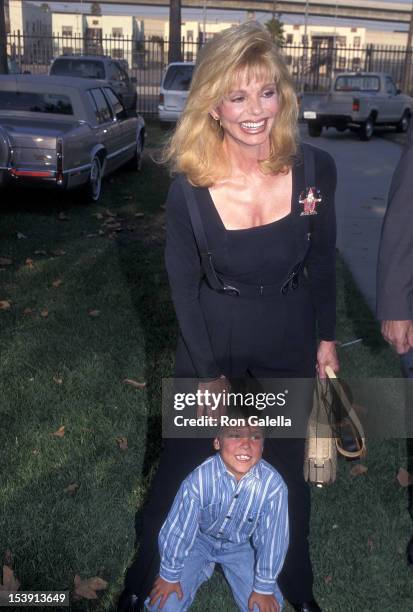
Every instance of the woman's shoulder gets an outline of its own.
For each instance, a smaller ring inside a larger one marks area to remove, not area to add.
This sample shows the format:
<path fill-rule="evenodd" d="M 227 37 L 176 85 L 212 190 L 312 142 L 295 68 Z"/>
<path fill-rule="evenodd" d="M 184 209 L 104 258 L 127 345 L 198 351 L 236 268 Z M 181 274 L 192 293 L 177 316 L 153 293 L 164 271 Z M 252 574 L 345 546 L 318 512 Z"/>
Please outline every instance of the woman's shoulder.
<path fill-rule="evenodd" d="M 318 147 L 308 143 L 301 143 L 301 147 L 311 152 L 314 156 L 315 162 L 317 169 L 325 169 L 330 171 L 333 169 L 335 170 L 336 166 L 335 161 L 332 155 L 326 151 Z"/>

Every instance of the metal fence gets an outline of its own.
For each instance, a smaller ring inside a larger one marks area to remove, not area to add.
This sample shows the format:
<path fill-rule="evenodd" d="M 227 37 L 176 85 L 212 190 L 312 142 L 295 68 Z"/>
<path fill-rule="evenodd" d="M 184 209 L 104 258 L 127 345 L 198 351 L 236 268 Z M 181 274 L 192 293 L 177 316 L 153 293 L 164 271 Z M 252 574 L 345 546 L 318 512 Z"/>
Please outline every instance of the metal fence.
<path fill-rule="evenodd" d="M 160 82 L 163 71 L 168 62 L 169 42 L 160 37 L 153 37 L 149 39 L 136 39 L 120 36 L 104 37 L 93 31 L 88 35 L 84 36 L 53 34 L 39 36 L 23 34 L 15 32 L 8 35 L 8 53 L 17 64 L 22 72 L 42 74 L 47 73 L 52 59 L 63 54 L 107 55 L 124 62 L 128 67 L 129 76 L 136 78 L 138 95 L 138 111 L 147 116 L 156 116 Z M 357 70 L 386 72 L 392 75 L 395 82 L 406 93 L 413 93 L 412 51 L 402 47 L 369 45 L 362 47 L 343 47 L 332 39 L 314 40 L 307 45 L 284 45 L 282 49 L 298 92 L 311 91 L 327 91 L 336 72 Z M 203 41 L 182 39 L 181 44 L 181 57 L 183 61 L 195 61 Z"/>

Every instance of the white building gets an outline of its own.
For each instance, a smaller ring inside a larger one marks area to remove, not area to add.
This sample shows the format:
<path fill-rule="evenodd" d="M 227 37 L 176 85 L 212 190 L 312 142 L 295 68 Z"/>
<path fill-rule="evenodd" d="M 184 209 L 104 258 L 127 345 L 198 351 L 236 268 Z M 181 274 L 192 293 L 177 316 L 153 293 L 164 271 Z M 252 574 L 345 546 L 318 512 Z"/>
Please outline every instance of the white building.
<path fill-rule="evenodd" d="M 195 61 L 199 42 L 204 39 L 203 28 L 203 22 L 193 21 L 188 21 L 184 22 L 181 22 L 181 38 L 184 42 L 183 49 L 183 61 Z M 238 23 L 222 22 L 205 22 L 205 40 L 209 40 L 216 34 Z M 169 38 L 169 20 L 164 25 L 164 37 L 167 41 Z M 164 45 L 167 51 L 168 45 Z"/>
<path fill-rule="evenodd" d="M 9 0 L 8 7 L 8 11 L 7 28 L 9 33 L 8 42 L 8 52 L 11 56 L 15 57 L 24 62 L 32 62 L 41 63 L 43 58 L 47 53 L 51 43 L 50 39 L 51 27 L 51 13 L 38 6 L 26 1 L 18 0 Z"/>

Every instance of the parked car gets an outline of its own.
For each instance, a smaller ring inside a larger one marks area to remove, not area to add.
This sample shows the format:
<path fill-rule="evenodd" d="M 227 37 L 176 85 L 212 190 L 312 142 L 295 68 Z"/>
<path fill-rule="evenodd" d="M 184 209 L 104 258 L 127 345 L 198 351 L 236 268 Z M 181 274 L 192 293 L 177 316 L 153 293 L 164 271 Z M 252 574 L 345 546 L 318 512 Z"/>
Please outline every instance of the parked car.
<path fill-rule="evenodd" d="M 334 127 L 340 131 L 350 129 L 358 132 L 361 140 L 368 140 L 372 137 L 375 126 L 394 126 L 399 133 L 407 131 L 412 113 L 413 99 L 403 94 L 396 87 L 391 76 L 384 73 L 364 72 L 355 73 L 342 73 L 337 75 L 329 92 L 324 94 L 304 94 L 301 100 L 302 117 L 308 123 L 309 136 L 320 137 L 323 127 Z"/>
<path fill-rule="evenodd" d="M 131 169 L 139 170 L 145 139 L 145 124 L 143 119 L 132 110 L 127 111 L 113 90 L 103 81 L 69 77 L 59 77 L 24 75 L 0 75 L 0 186 L 8 183 L 47 186 L 53 186 L 60 189 L 81 188 L 86 200 L 97 201 L 101 194 L 102 178 L 126 163 Z"/>
<path fill-rule="evenodd" d="M 158 115 L 162 127 L 167 127 L 178 120 L 185 106 L 191 81 L 195 63 L 191 62 L 175 62 L 168 65 L 164 72 L 161 80 L 158 110 Z"/>
<path fill-rule="evenodd" d="M 89 56 L 63 55 L 53 60 L 49 72 L 51 76 L 70 76 L 82 78 L 105 80 L 119 97 L 126 108 L 136 109 L 137 98 L 136 85 L 136 78 L 129 78 L 127 70 L 127 62 L 123 60 L 118 61 L 106 56 Z"/>

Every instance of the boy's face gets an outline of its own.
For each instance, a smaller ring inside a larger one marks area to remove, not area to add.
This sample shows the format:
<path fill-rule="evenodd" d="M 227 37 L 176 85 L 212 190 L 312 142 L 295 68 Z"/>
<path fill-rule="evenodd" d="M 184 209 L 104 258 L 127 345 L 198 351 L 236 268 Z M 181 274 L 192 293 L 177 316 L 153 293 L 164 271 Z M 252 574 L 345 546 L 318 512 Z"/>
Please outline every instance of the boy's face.
<path fill-rule="evenodd" d="M 234 475 L 238 481 L 261 459 L 263 448 L 263 435 L 261 429 L 247 426 L 243 427 L 226 428 L 222 435 L 214 439 L 214 446 L 215 450 L 219 451 L 222 459 L 230 473 Z"/>

